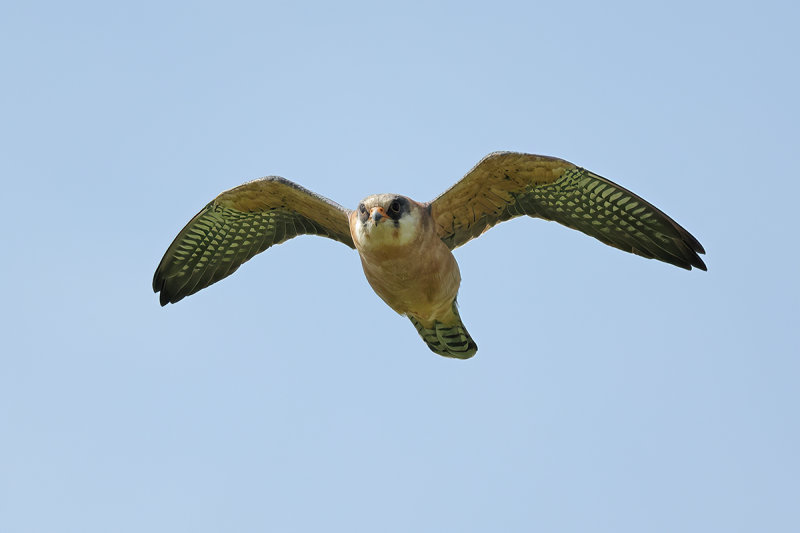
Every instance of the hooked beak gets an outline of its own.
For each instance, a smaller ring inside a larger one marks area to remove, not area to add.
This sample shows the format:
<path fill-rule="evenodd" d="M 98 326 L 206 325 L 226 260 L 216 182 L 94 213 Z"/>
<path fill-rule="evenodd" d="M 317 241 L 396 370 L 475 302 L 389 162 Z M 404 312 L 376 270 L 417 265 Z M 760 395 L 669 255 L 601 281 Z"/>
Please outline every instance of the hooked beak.
<path fill-rule="evenodd" d="M 385 217 L 386 213 L 383 207 L 373 207 L 370 211 L 370 215 L 372 219 L 374 224 L 377 225 L 381 219 Z"/>

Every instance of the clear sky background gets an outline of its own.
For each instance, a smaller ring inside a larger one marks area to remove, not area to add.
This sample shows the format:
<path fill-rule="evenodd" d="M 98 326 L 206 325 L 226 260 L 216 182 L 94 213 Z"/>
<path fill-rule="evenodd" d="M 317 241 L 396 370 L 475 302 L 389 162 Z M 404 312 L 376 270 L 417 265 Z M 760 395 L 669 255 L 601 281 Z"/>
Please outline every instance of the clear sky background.
<path fill-rule="evenodd" d="M 145 2 L 16 2 L 0 7 L 0 171 L 4 179 L 0 383 L 0 531 L 7 533 L 347 531 L 800 532 L 800 365 L 797 209 L 800 130 L 796 2 L 529 2 L 453 3 Z M 614 180 L 651 201 L 691 231 L 707 249 L 708 273 L 683 270 L 616 250 L 554 223 L 525 219 L 505 223 L 455 252 L 462 270 L 461 313 L 480 350 L 469 362 L 439 358 L 426 348 L 408 320 L 393 313 L 369 288 L 354 250 L 316 236 L 296 238 L 255 258 L 233 276 L 173 306 L 161 308 L 150 287 L 153 272 L 169 243 L 191 216 L 221 191 L 262 175 L 279 174 L 353 209 L 369 193 L 398 192 L 426 202 L 454 183 L 484 155 L 498 149 L 557 155 Z"/>

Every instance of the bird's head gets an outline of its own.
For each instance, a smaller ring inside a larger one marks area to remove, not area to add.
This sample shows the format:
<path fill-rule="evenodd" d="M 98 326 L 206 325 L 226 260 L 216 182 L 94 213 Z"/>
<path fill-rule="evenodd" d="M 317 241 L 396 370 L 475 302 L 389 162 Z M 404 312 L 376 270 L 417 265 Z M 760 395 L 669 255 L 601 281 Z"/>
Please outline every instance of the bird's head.
<path fill-rule="evenodd" d="M 364 250 L 377 247 L 400 246 L 408 244 L 416 239 L 420 234 L 424 211 L 426 207 L 404 196 L 393 194 L 379 194 L 369 196 L 362 201 L 350 217 L 351 234 L 358 248 Z"/>

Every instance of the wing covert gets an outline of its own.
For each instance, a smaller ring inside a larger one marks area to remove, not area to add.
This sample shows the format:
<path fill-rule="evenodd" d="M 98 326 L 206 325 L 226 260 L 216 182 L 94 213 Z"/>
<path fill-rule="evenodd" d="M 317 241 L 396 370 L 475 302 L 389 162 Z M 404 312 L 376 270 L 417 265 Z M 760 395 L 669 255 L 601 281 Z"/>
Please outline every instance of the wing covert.
<path fill-rule="evenodd" d="M 550 220 L 580 231 L 616 248 L 645 257 L 657 259 L 687 269 L 696 268 L 707 270 L 699 254 L 705 253 L 697 239 L 659 209 L 630 191 L 600 176 L 566 161 L 552 157 L 510 152 L 499 152 L 487 155 L 459 182 L 429 204 L 438 234 L 451 249 L 458 247 L 500 222 L 524 215 Z"/>
<path fill-rule="evenodd" d="M 153 290 L 160 293 L 160 304 L 174 303 L 232 274 L 245 262 L 270 247 L 302 234 L 318 235 L 336 240 L 354 248 L 350 234 L 347 209 L 284 178 L 272 176 L 253 181 L 223 192 L 201 210 L 180 232 L 169 247 L 154 274 Z"/>

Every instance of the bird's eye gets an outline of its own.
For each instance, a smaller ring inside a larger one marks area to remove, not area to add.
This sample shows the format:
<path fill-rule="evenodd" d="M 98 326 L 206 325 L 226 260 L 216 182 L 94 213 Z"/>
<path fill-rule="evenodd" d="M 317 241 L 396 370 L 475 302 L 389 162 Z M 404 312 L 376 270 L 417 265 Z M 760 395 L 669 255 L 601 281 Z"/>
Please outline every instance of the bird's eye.
<path fill-rule="evenodd" d="M 366 212 L 366 208 L 364 204 L 363 203 L 358 206 L 358 209 L 361 214 L 362 213 Z"/>
<path fill-rule="evenodd" d="M 393 213 L 399 213 L 401 209 L 401 207 L 400 202 L 396 201 L 394 201 L 390 204 L 389 209 L 389 211 Z"/>

